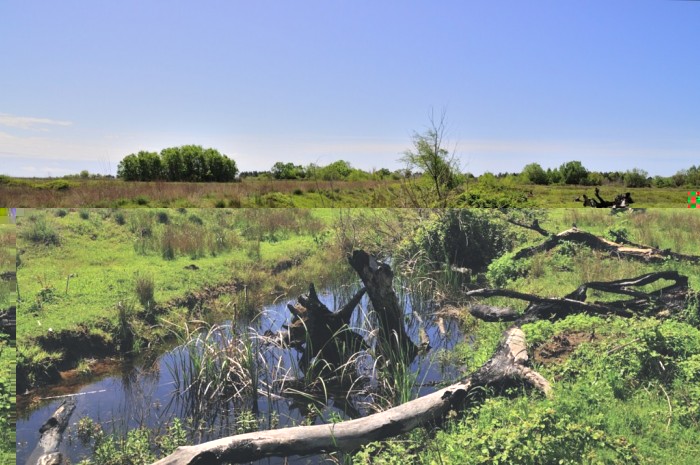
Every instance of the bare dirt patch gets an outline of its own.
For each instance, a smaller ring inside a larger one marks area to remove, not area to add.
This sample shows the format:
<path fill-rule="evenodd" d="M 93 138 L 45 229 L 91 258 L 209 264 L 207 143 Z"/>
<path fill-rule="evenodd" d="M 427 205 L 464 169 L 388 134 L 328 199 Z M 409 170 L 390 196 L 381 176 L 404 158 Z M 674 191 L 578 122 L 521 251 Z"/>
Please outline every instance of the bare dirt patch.
<path fill-rule="evenodd" d="M 559 363 L 563 361 L 574 351 L 576 347 L 582 343 L 586 343 L 594 341 L 596 337 L 594 332 L 572 331 L 574 332 L 563 333 L 556 335 L 549 341 L 537 347 L 534 351 L 534 362 L 544 365 Z"/>

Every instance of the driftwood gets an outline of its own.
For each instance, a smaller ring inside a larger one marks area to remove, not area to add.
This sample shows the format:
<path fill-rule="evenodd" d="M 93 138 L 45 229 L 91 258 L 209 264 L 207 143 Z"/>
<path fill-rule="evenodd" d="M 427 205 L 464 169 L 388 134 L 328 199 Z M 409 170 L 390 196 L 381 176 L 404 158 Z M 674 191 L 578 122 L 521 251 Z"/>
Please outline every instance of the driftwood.
<path fill-rule="evenodd" d="M 515 321 L 518 325 L 541 319 L 560 319 L 572 313 L 585 313 L 595 315 L 613 314 L 618 316 L 629 317 L 636 315 L 652 315 L 664 310 L 677 309 L 685 304 L 689 291 L 687 278 L 675 271 L 665 271 L 646 274 L 636 278 L 607 282 L 593 282 L 584 284 L 563 298 L 547 298 L 505 289 L 481 289 L 467 292 L 466 296 L 477 297 L 489 297 L 500 296 L 524 300 L 530 303 L 522 314 L 512 309 L 495 307 L 479 304 L 470 307 L 470 314 L 485 321 Z M 585 303 L 588 289 L 592 289 L 634 297 L 634 298 L 609 302 Z M 653 283 L 662 279 L 675 281 L 674 283 L 659 290 L 647 293 L 630 289 L 630 287 L 638 287 Z"/>
<path fill-rule="evenodd" d="M 381 263 L 364 251 L 357 250 L 347 257 L 350 264 L 359 275 L 365 286 L 351 298 L 349 302 L 336 312 L 332 312 L 319 300 L 313 284 L 310 285 L 308 294 L 299 296 L 296 305 L 289 304 L 288 308 L 293 316 L 291 323 L 278 336 L 283 345 L 295 348 L 302 353 L 301 368 L 305 372 L 312 367 L 318 372 L 313 373 L 314 377 L 341 374 L 337 372 L 354 354 L 367 347 L 362 337 L 348 327 L 351 316 L 364 294 L 368 294 L 376 314 L 378 323 L 376 353 L 387 361 L 410 363 L 420 350 L 413 342 L 405 330 L 403 310 L 393 289 L 393 272 L 388 264 Z M 314 359 L 322 362 L 315 364 L 311 363 Z M 429 348 L 426 341 L 423 348 Z"/>
<path fill-rule="evenodd" d="M 584 244 L 593 249 L 609 253 L 614 256 L 647 262 L 660 262 L 666 259 L 674 259 L 695 262 L 700 262 L 700 257 L 681 254 L 648 246 L 629 243 L 625 244 L 617 243 L 575 228 L 570 229 L 549 237 L 539 244 L 534 246 L 523 248 L 514 255 L 514 259 L 518 259 L 530 257 L 538 253 L 550 250 L 564 241 L 570 241 Z"/>
<path fill-rule="evenodd" d="M 36 447 L 26 462 L 26 465 L 62 465 L 66 463 L 61 452 L 59 452 L 59 447 L 63 437 L 63 433 L 68 424 L 70 416 L 75 408 L 75 403 L 73 399 L 68 399 L 61 404 L 55 412 L 44 424 L 40 429 L 41 437 Z"/>

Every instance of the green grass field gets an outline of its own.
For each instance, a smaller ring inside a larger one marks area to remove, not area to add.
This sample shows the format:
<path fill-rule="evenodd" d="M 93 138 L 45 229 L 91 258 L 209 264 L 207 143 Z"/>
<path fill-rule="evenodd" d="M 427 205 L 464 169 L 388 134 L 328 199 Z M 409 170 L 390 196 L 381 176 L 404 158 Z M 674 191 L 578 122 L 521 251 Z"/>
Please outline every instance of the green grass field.
<path fill-rule="evenodd" d="M 429 207 L 442 205 L 415 194 L 416 183 L 409 181 L 383 180 L 343 181 L 304 180 L 299 181 L 247 179 L 233 183 L 130 182 L 110 180 L 17 179 L 2 177 L 0 181 L 0 204 L 21 207 L 106 207 L 110 208 L 133 207 L 182 207 L 318 208 L 359 207 Z M 448 199 L 448 207 L 527 207 L 550 208 L 581 208 L 583 203 L 573 201 L 584 194 L 593 197 L 593 187 L 558 185 L 541 186 L 515 183 L 511 180 L 494 179 L 467 182 L 457 186 Z M 687 208 L 687 188 L 626 188 L 621 185 L 603 185 L 600 190 L 605 200 L 612 200 L 618 193 L 631 192 L 637 208 Z"/>

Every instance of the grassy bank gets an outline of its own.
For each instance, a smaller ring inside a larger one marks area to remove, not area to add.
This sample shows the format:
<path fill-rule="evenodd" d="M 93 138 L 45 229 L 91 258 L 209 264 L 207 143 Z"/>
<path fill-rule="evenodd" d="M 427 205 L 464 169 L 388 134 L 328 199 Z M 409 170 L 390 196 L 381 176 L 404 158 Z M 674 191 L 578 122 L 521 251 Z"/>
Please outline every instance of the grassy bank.
<path fill-rule="evenodd" d="M 167 335 L 169 329 L 159 324 L 163 319 L 177 323 L 209 312 L 226 312 L 229 317 L 255 310 L 260 303 L 279 296 L 300 291 L 307 285 L 305 272 L 319 281 L 330 275 L 329 260 L 337 261 L 325 244 L 332 238 L 328 229 L 334 215 L 333 211 L 290 211 L 169 209 L 165 210 L 47 209 L 27 212 L 19 221 L 18 231 L 20 299 L 18 328 L 19 346 L 18 372 L 22 386 L 57 380 L 58 370 L 74 366 L 82 358 L 137 351 Z"/>
<path fill-rule="evenodd" d="M 14 328 L 8 325 L 0 331 L 0 464 L 10 464 L 15 463 L 15 424 L 16 370 L 16 353 L 14 337 Z M 12 309 L 16 303 L 15 258 L 16 254 L 15 241 L 15 224 L 0 224 L 0 312 L 4 319 L 11 320 Z"/>

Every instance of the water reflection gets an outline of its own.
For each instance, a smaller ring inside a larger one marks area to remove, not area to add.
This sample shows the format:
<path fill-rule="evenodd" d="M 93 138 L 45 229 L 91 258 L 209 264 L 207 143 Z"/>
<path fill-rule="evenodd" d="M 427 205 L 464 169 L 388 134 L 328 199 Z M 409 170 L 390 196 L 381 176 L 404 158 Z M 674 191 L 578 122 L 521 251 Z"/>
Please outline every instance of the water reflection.
<path fill-rule="evenodd" d="M 74 464 L 91 452 L 77 440 L 75 423 L 86 415 L 101 424 L 106 433 L 121 433 L 144 425 L 162 432 L 173 418 L 191 417 L 193 412 L 184 395 L 175 395 L 176 382 L 172 370 L 189 355 L 182 347 L 177 347 L 159 356 L 130 363 L 113 364 L 111 373 L 82 385 L 62 386 L 42 392 L 42 398 L 53 397 L 32 406 L 20 408 L 17 429 L 17 463 L 24 463 L 36 445 L 40 426 L 56 410 L 64 395 L 75 395 L 77 405 L 62 448 Z M 277 347 L 257 341 L 256 352 L 261 361 L 257 379 L 258 393 L 247 404 L 233 402 L 196 416 L 195 420 L 187 423 L 194 443 L 237 433 L 241 426 L 236 420 L 240 411 L 255 411 L 259 428 L 282 427 L 303 423 L 310 424 L 365 415 L 373 411 L 377 386 L 374 360 L 367 352 L 357 356 L 356 371 L 367 383 L 357 384 L 351 396 L 344 390 L 327 389 L 320 401 L 308 396 L 303 386 L 295 382 L 301 372 L 299 365 L 299 352 L 294 349 Z M 436 385 L 450 383 L 460 376 L 458 367 L 454 366 L 451 357 L 444 357 L 462 337 L 457 322 L 435 318 L 432 302 L 401 291 L 398 296 L 404 303 L 407 331 L 414 341 L 418 341 L 419 331 L 424 331 L 433 349 L 427 354 L 417 356 L 409 368 L 415 377 L 417 395 L 423 395 L 436 389 Z M 279 300 L 267 307 L 252 321 L 238 320 L 232 324 L 233 332 L 250 331 L 256 335 L 279 331 L 290 319 L 286 301 Z M 374 323 L 366 295 L 352 316 L 351 326 L 372 348 Z M 319 299 L 331 309 L 337 309 L 358 291 L 358 286 L 341 286 L 319 292 Z M 266 459 L 260 463 L 322 463 L 324 457 L 289 459 Z"/>

